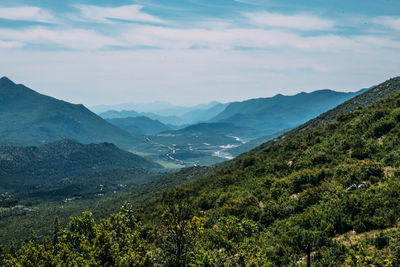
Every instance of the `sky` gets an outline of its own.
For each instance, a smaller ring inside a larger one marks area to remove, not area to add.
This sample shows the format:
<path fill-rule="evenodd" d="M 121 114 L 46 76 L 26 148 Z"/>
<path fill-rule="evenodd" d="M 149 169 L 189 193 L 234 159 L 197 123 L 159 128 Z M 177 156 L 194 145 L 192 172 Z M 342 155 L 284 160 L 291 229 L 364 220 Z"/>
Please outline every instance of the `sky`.
<path fill-rule="evenodd" d="M 75 103 L 82 103 L 88 106 L 134 102 L 166 101 L 178 105 L 191 105 L 213 101 L 227 102 L 259 97 L 269 97 L 279 93 L 289 95 L 303 91 L 308 92 L 320 89 L 331 89 L 341 91 L 354 91 L 371 86 L 400 75 L 400 0 L 309 0 L 305 1 L 291 0 L 69 0 L 62 1 L 46 0 L 0 0 L 0 76 L 7 76 L 15 82 L 24 84 L 41 93 Z"/>

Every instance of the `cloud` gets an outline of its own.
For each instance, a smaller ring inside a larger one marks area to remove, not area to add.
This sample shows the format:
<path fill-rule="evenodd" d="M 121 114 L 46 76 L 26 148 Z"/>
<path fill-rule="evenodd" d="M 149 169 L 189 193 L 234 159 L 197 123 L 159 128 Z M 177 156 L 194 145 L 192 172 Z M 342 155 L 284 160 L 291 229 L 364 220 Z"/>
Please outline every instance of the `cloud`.
<path fill-rule="evenodd" d="M 56 20 L 52 14 L 48 11 L 42 9 L 38 7 L 30 6 L 20 6 L 18 7 L 0 7 L 0 18 L 3 19 L 11 20 L 30 21 L 48 23 L 52 23 L 56 22 Z"/>
<path fill-rule="evenodd" d="M 54 29 L 46 27 L 31 27 L 23 29 L 0 29 L 0 40 L 15 43 L 8 48 L 18 47 L 22 44 L 45 45 L 49 46 L 53 45 L 63 48 L 81 50 L 92 50 L 116 47 L 135 49 L 142 47 L 153 47 L 163 49 L 171 49 L 190 50 L 196 48 L 215 50 L 234 50 L 239 48 L 254 49 L 293 49 L 307 51 L 329 51 L 360 50 L 370 47 L 388 47 L 395 48 L 399 47 L 399 42 L 388 38 L 373 36 L 350 36 L 346 37 L 330 34 L 325 34 L 314 36 L 302 36 L 295 33 L 276 30 L 247 28 L 222 28 L 218 27 L 209 29 L 199 28 L 190 28 L 186 29 L 147 25 L 132 24 L 131 26 L 121 28 L 110 35 L 105 35 L 94 30 L 72 29 Z"/>
<path fill-rule="evenodd" d="M 18 48 L 23 46 L 23 43 L 14 41 L 4 41 L 0 40 L 0 48 Z"/>
<path fill-rule="evenodd" d="M 333 21 L 317 17 L 317 16 L 306 14 L 289 15 L 285 15 L 277 13 L 272 13 L 265 11 L 261 12 L 243 13 L 246 18 L 248 19 L 251 24 L 256 25 L 262 27 L 269 27 L 288 28 L 296 30 L 328 30 L 333 28 L 335 24 Z"/>
<path fill-rule="evenodd" d="M 278 49 L 293 48 L 303 50 L 334 51 L 349 50 L 359 48 L 363 45 L 355 39 L 348 37 L 343 37 L 336 35 L 322 35 L 306 37 L 293 33 L 276 30 L 272 30 L 248 28 L 228 28 L 202 29 L 198 28 L 190 29 L 178 29 L 156 26 L 141 26 L 132 26 L 129 30 L 122 31 L 120 39 L 125 43 L 134 46 L 149 46 L 167 49 L 189 49 L 195 47 L 214 49 L 233 50 L 237 48 L 262 49 L 269 49 L 274 48 Z"/>
<path fill-rule="evenodd" d="M 30 44 L 37 45 L 47 45 L 80 50 L 93 50 L 111 46 L 118 46 L 122 44 L 113 38 L 104 36 L 92 30 L 72 29 L 64 29 L 60 30 L 54 29 L 50 29 L 43 27 L 32 27 L 22 30 L 0 29 L 0 40 L 7 40 L 8 43 L 20 44 L 19 46 Z"/>
<path fill-rule="evenodd" d="M 87 21 L 101 23 L 113 23 L 112 19 L 116 19 L 128 21 L 144 22 L 153 23 L 166 23 L 165 21 L 154 16 L 142 12 L 143 6 L 137 5 L 128 5 L 116 7 L 103 7 L 91 5 L 74 5 L 80 11 L 80 15 L 74 19 L 83 21 Z"/>
<path fill-rule="evenodd" d="M 385 26 L 391 28 L 395 30 L 400 30 L 400 17 L 394 17 L 384 16 L 382 17 L 378 17 L 374 19 L 373 20 L 374 23 Z"/>

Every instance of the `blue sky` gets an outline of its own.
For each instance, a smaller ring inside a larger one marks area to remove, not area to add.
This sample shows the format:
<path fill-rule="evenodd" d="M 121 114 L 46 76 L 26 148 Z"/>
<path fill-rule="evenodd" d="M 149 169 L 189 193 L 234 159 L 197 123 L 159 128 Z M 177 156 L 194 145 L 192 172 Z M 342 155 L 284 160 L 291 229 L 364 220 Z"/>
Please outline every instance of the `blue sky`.
<path fill-rule="evenodd" d="M 353 91 L 373 85 L 400 74 L 400 0 L 373 1 L 369 0 L 310 0 L 306 1 L 290 0 L 128 0 L 108 1 L 0 0 L 0 73 L 43 93 L 69 101 L 88 105 L 113 104 L 124 102 L 151 102 L 160 100 L 182 105 L 189 105 L 217 100 L 224 102 L 257 97 L 267 97 L 279 93 L 288 94 L 327 88 L 343 91 Z"/>

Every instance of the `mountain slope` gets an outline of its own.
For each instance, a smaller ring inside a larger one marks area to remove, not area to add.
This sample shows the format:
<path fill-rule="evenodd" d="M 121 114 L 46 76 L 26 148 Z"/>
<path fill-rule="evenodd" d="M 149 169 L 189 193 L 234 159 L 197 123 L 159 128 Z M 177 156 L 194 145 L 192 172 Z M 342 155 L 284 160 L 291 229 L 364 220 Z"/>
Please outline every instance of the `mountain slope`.
<path fill-rule="evenodd" d="M 120 110 L 122 111 L 110 110 L 106 111 L 99 114 L 102 118 L 109 119 L 121 118 L 134 117 L 144 116 L 154 120 L 157 120 L 165 124 L 177 125 L 181 125 L 197 123 L 201 121 L 206 121 L 217 115 L 219 113 L 223 111 L 228 104 L 224 104 L 216 102 L 212 102 L 208 104 L 198 105 L 194 107 L 182 108 L 177 107 L 169 109 L 164 111 L 162 110 L 156 113 L 150 112 L 141 112 L 139 113 L 134 110 Z"/>
<path fill-rule="evenodd" d="M 400 77 L 395 77 L 384 82 L 368 90 L 363 93 L 352 98 L 346 101 L 332 109 L 326 112 L 325 112 L 303 124 L 289 131 L 275 139 L 269 141 L 263 144 L 256 148 L 252 151 L 250 153 L 254 152 L 281 141 L 289 136 L 297 134 L 306 130 L 314 128 L 324 124 L 333 120 L 341 113 L 346 113 L 355 111 L 358 108 L 366 107 L 377 101 L 385 98 L 390 95 L 395 93 L 399 90 L 400 86 Z"/>
<path fill-rule="evenodd" d="M 119 111 L 113 110 L 109 110 L 107 111 L 99 114 L 99 116 L 105 119 L 115 119 L 119 118 L 138 117 L 148 117 L 148 118 L 153 120 L 157 120 L 164 124 L 178 125 L 182 125 L 183 123 L 182 119 L 180 117 L 176 116 L 164 116 L 152 113 L 147 112 L 143 112 L 139 113 L 133 110 L 125 110 Z"/>
<path fill-rule="evenodd" d="M 302 93 L 292 96 L 284 96 L 280 94 L 270 98 L 264 98 L 252 99 L 241 102 L 235 102 L 228 105 L 225 110 L 210 120 L 210 122 L 228 122 L 240 126 L 250 127 L 262 131 L 260 136 L 273 134 L 284 129 L 291 128 L 303 123 L 325 111 L 328 110 L 362 92 L 348 93 L 337 92 L 330 90 L 320 90 L 309 93 Z"/>
<path fill-rule="evenodd" d="M 66 138 L 73 139 L 83 143 L 88 143 L 111 142 L 121 147 L 128 148 L 133 147 L 142 140 L 112 125 L 90 111 L 82 105 L 75 105 L 40 94 L 22 85 L 17 85 L 7 78 L 4 77 L 0 79 L 0 143 L 12 145 L 38 145 Z"/>
<path fill-rule="evenodd" d="M 181 129 L 171 132 L 175 134 L 208 134 L 210 135 L 215 134 L 219 134 L 229 136 L 253 136 L 257 134 L 257 131 L 249 127 L 245 127 L 237 126 L 231 123 L 199 123 L 197 124 L 191 125 Z"/>
<path fill-rule="evenodd" d="M 130 133 L 137 135 L 152 135 L 157 134 L 161 132 L 172 130 L 168 126 L 156 120 L 153 120 L 143 116 L 139 116 L 135 117 L 119 118 L 110 119 L 106 119 L 107 121 L 116 126 Z"/>
<path fill-rule="evenodd" d="M 64 180 L 64 186 L 70 185 L 74 177 L 80 177 L 93 174 L 97 174 L 98 179 L 94 179 L 92 185 L 97 186 L 102 183 L 101 176 L 104 176 L 109 178 L 113 177 L 112 173 L 107 175 L 101 175 L 99 173 L 114 170 L 131 170 L 135 169 L 148 170 L 152 170 L 161 169 L 161 166 L 134 154 L 124 151 L 109 143 L 93 144 L 89 144 L 85 145 L 71 140 L 61 140 L 37 147 L 26 147 L 0 146 L 0 190 L 5 191 L 14 192 L 18 195 L 22 191 L 31 190 L 41 188 L 41 192 L 45 188 L 50 191 L 50 183 L 58 183 Z M 84 180 L 80 182 L 81 187 L 89 182 Z M 153 176 L 147 171 L 143 171 L 143 175 Z M 127 179 L 136 180 L 134 175 Z M 140 177 L 142 182 L 147 180 Z"/>
<path fill-rule="evenodd" d="M 216 103 L 212 106 L 205 109 L 199 109 L 188 112 L 180 116 L 180 118 L 182 118 L 185 123 L 194 123 L 203 122 L 209 120 L 224 110 L 228 104 Z"/>
<path fill-rule="evenodd" d="M 180 116 L 193 111 L 202 110 L 206 110 L 211 108 L 216 105 L 220 104 L 219 102 L 213 101 L 209 103 L 205 104 L 200 104 L 193 106 L 176 106 L 168 103 L 168 102 L 157 101 L 150 103 L 124 103 L 116 105 L 103 105 L 91 107 L 89 108 L 96 113 L 105 113 L 110 110 L 119 111 L 129 111 L 134 110 L 140 113 L 151 113 L 155 115 L 171 116 L 174 115 Z"/>

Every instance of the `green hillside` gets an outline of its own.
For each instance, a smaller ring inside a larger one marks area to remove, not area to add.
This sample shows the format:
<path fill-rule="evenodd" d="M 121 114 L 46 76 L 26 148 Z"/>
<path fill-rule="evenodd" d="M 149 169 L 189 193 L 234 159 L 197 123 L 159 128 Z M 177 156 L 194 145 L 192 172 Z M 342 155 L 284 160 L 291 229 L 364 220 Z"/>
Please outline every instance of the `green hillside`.
<path fill-rule="evenodd" d="M 89 194 L 110 192 L 110 187 L 123 183 L 125 187 L 148 182 L 158 175 L 152 171 L 162 170 L 161 166 L 134 154 L 124 151 L 109 143 L 95 144 L 89 144 L 85 145 L 71 140 L 61 140 L 37 147 L 24 147 L 0 146 L 0 192 L 8 192 L 25 199 L 34 197 L 42 200 L 55 198 L 59 200 L 74 196 L 84 197 Z M 102 188 L 102 192 L 98 192 L 100 183 Z"/>
<path fill-rule="evenodd" d="M 0 144 L 25 146 L 30 145 L 39 145 L 63 139 L 71 139 L 76 140 L 82 143 L 91 143 L 110 142 L 127 149 L 134 147 L 139 143 L 143 142 L 142 138 L 137 137 L 122 130 L 105 121 L 82 105 L 77 105 L 66 102 L 47 96 L 38 93 L 20 84 L 16 84 L 4 76 L 0 81 Z"/>

